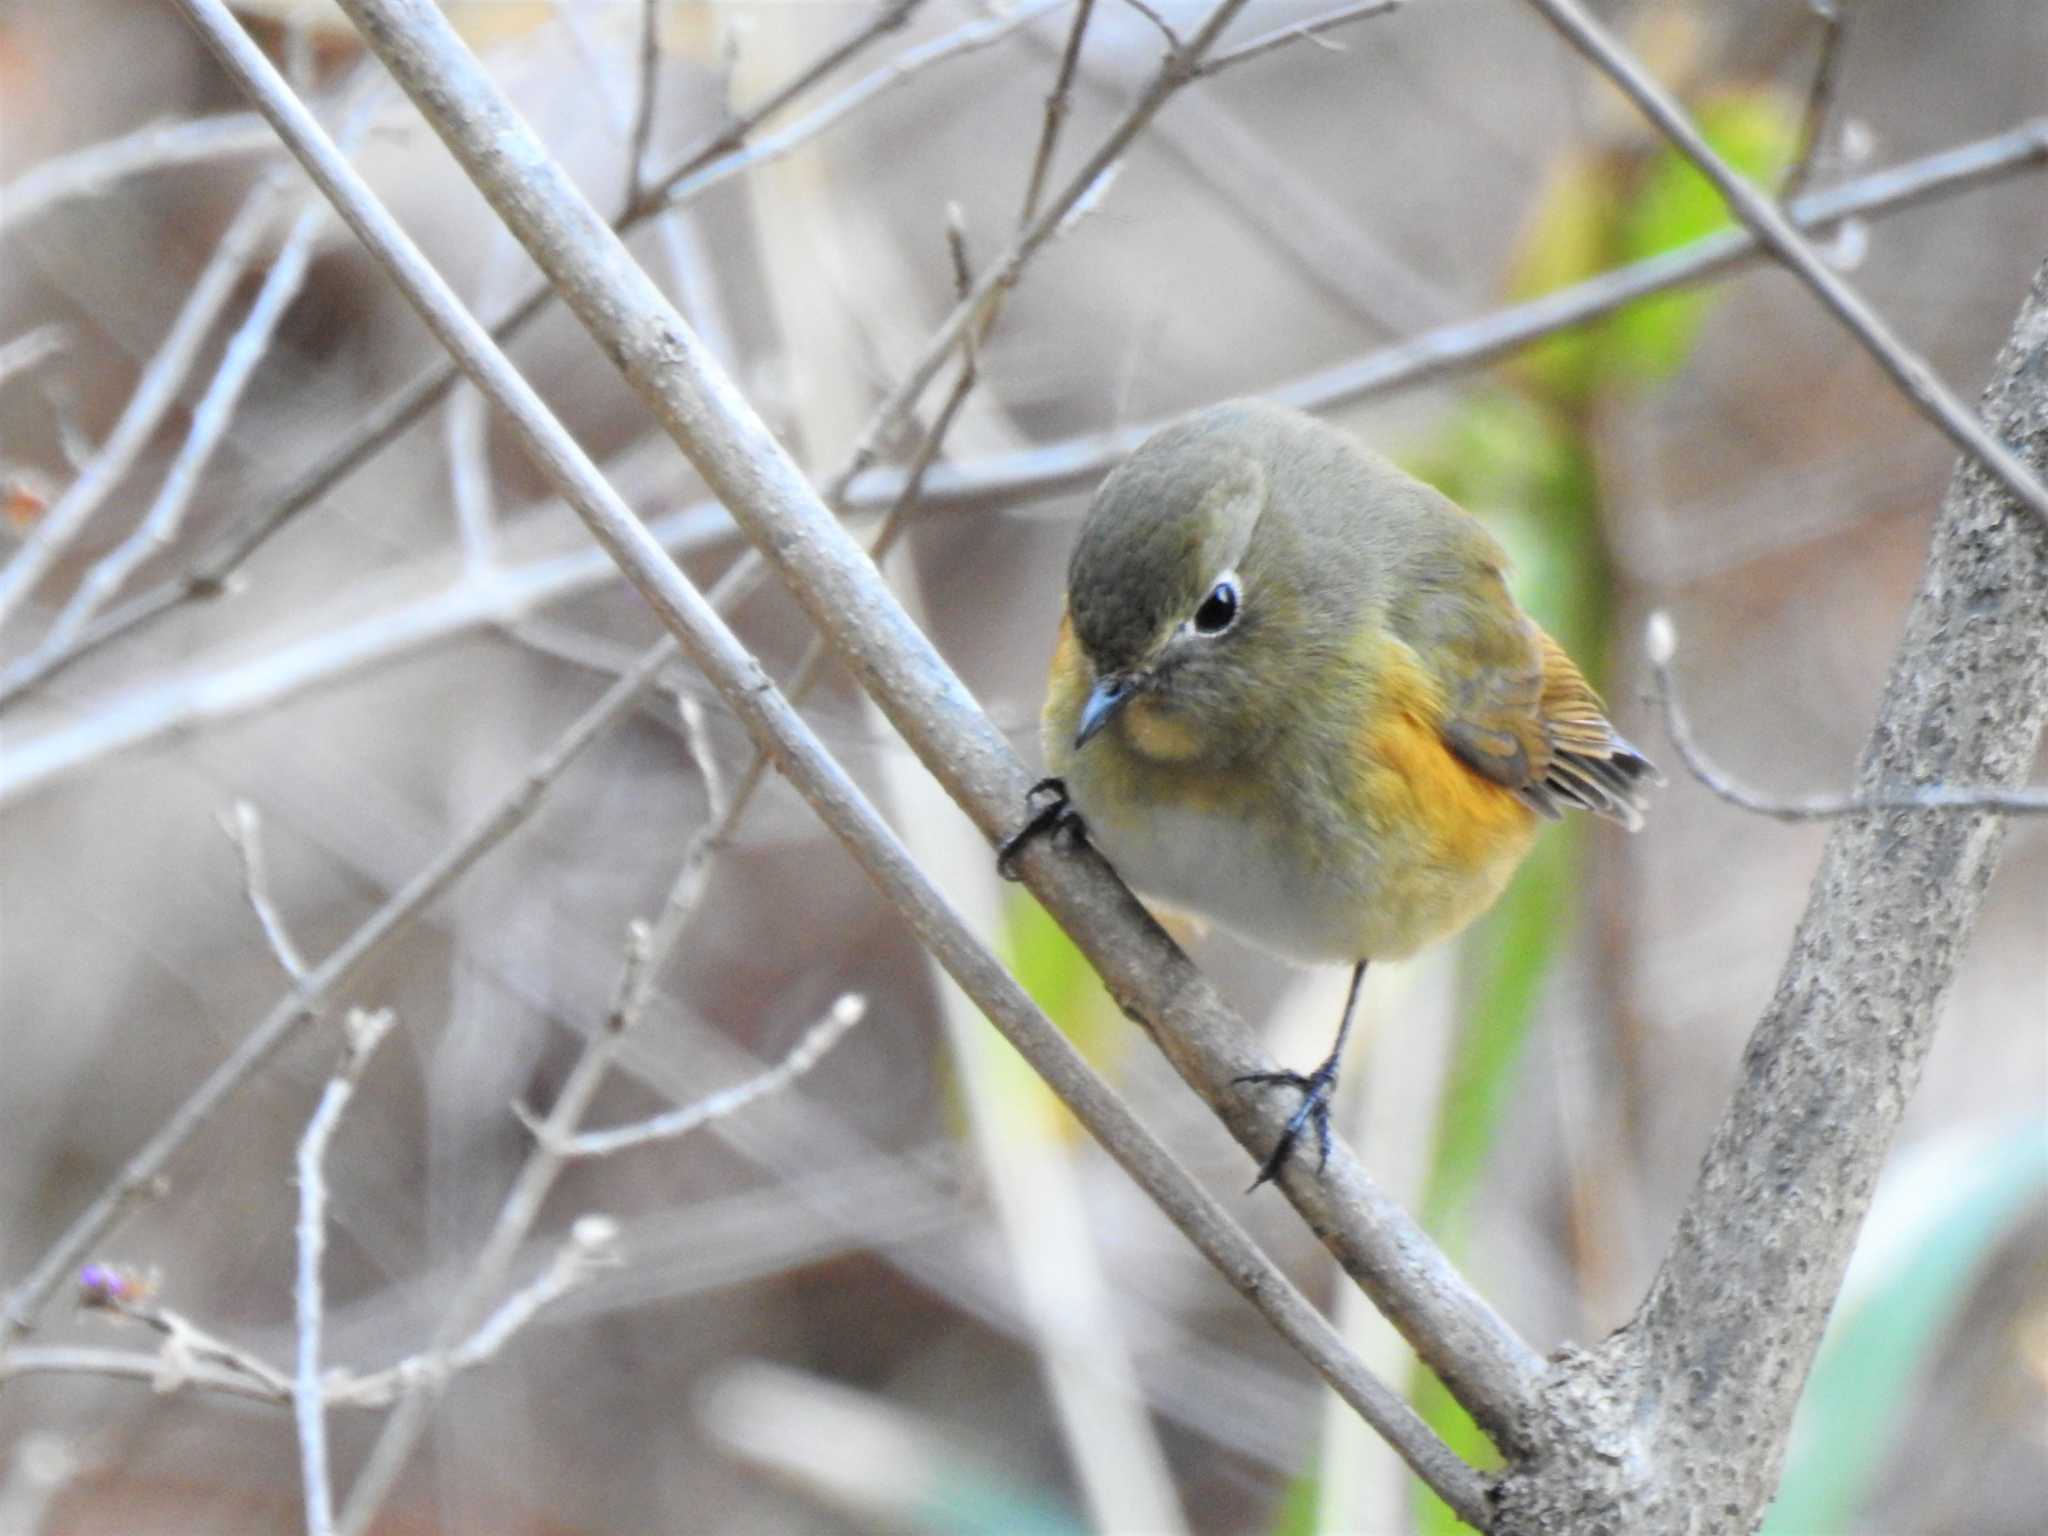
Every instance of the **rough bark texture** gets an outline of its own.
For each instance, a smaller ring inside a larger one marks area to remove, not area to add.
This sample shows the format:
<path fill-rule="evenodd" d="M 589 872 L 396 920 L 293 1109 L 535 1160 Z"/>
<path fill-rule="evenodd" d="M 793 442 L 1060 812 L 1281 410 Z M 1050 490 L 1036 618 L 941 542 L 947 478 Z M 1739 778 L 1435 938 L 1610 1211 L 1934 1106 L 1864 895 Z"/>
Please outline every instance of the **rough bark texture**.
<path fill-rule="evenodd" d="M 1746 1052 L 1741 1075 L 1660 1273 L 1636 1319 L 1594 1351 L 1561 1351 L 1540 1387 L 1539 1454 L 1506 1477 L 1497 1492 L 1499 1534 L 1739 1533 L 1755 1528 L 1776 1484 L 1790 1421 L 1894 1131 L 1915 1084 L 2002 843 L 2003 819 L 1990 814 L 1901 812 L 1845 819 L 1830 838 L 1779 987 Z M 2013 785 L 2030 769 L 2048 706 L 2048 529 L 1972 463 L 1963 465 L 1952 481 L 1859 779 L 1860 790 L 1907 784 Z M 2048 265 L 2039 271 L 1983 402 L 1984 419 L 2037 471 L 2048 465 Z"/>

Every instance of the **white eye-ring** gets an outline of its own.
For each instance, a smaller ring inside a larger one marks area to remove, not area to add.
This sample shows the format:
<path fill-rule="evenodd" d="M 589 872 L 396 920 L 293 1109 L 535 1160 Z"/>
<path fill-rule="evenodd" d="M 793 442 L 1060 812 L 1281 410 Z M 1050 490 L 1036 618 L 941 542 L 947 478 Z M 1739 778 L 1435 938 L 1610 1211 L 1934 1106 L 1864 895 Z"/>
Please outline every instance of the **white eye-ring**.
<path fill-rule="evenodd" d="M 1206 637 L 1220 636 L 1234 625 L 1240 612 L 1241 602 L 1238 578 L 1234 571 L 1224 571 L 1194 613 L 1192 624 L 1195 632 Z"/>

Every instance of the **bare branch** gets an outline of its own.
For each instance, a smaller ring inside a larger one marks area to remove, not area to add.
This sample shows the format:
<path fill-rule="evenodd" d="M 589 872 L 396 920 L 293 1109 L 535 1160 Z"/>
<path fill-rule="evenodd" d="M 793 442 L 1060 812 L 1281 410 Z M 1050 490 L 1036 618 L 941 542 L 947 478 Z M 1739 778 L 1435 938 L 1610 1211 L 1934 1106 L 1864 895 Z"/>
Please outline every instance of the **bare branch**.
<path fill-rule="evenodd" d="M 491 1231 L 468 1268 L 407 1391 L 385 1421 L 343 1507 L 337 1529 L 345 1536 L 359 1536 L 367 1529 L 409 1457 L 437 1393 L 448 1377 L 456 1345 L 473 1327 L 536 1220 L 566 1161 L 557 1148 L 572 1138 L 607 1075 L 625 1031 L 609 1027 L 590 1036 L 569 1073 L 507 1195 Z M 636 974 L 645 939 L 644 929 L 629 940 L 627 976 Z"/>
<path fill-rule="evenodd" d="M 14 691 L 18 677 L 40 673 L 75 645 L 82 630 L 145 561 L 173 543 L 202 475 L 222 440 L 254 371 L 267 351 L 277 326 L 302 287 L 314 239 L 330 215 L 316 200 L 303 208 L 291 227 L 252 306 L 227 345 L 212 380 L 192 415 L 187 435 L 150 508 L 130 535 L 91 569 L 34 650 L 0 676 L 0 699 Z M 374 102 L 366 93 L 350 114 L 341 141 L 351 146 L 366 128 Z"/>
<path fill-rule="evenodd" d="M 52 323 L 35 328 L 0 346 L 0 385 L 16 375 L 33 369 L 64 351 L 69 346 L 69 334 L 63 325 Z"/>
<path fill-rule="evenodd" d="M 125 475 L 175 399 L 208 334 L 255 255 L 284 186 L 282 170 L 265 175 L 246 198 L 193 285 L 168 334 L 145 369 L 114 428 L 88 466 L 36 525 L 0 573 L 0 625 L 14 612 L 76 540 L 100 504 Z"/>
<path fill-rule="evenodd" d="M 242 865 L 245 897 L 254 913 L 271 953 L 290 980 L 301 989 L 308 984 L 308 971 L 272 898 L 261 836 L 261 820 L 254 806 L 245 800 L 238 800 L 221 818 L 222 829 L 236 850 Z"/>
<path fill-rule="evenodd" d="M 1094 0 L 1079 0 L 1061 57 L 1052 91 L 1046 96 L 1044 117 L 1038 143 L 1031 165 L 1019 220 L 1020 227 L 1028 226 L 1034 218 L 1069 104 L 1070 92 L 1084 37 L 1093 13 Z M 965 271 L 964 260 L 956 260 L 956 273 Z M 971 288 L 971 280 L 961 286 Z"/>
<path fill-rule="evenodd" d="M 977 282 L 973 291 L 960 301 L 928 341 L 922 354 L 878 409 L 857 443 L 848 465 L 825 487 L 825 502 L 837 506 L 855 476 L 873 462 L 882 443 L 912 409 L 968 328 L 982 323 L 982 310 L 1018 281 L 1025 265 L 1042 245 L 1059 233 L 1074 210 L 1097 186 L 1171 97 L 1192 81 L 1221 34 L 1243 8 L 1247 0 L 1217 0 L 1191 41 L 1170 50 L 1135 102 L 1059 194 L 1017 236 L 1006 255 Z"/>
<path fill-rule="evenodd" d="M 670 174 L 648 194 L 647 202 L 656 208 L 672 207 L 694 198 L 723 180 L 786 156 L 837 124 L 840 120 L 937 65 L 995 45 L 1042 16 L 1072 0 L 1020 0 L 1013 8 L 951 31 L 911 49 L 783 129 L 721 157 L 687 165 Z"/>
<path fill-rule="evenodd" d="M 1407 0 L 1358 0 L 1324 15 L 1273 30 L 1238 47 L 1213 56 L 1200 67 L 1198 75 L 1211 76 L 1299 41 L 1310 41 L 1323 48 L 1343 53 L 1342 46 L 1325 39 L 1321 34 L 1355 22 L 1384 15 L 1402 8 Z"/>
<path fill-rule="evenodd" d="M 1793 1414 L 1890 1145 L 1915 1087 L 1999 855 L 2005 823 L 1994 811 L 1929 816 L 1917 808 L 1850 817 L 1834 825 L 1774 997 L 1750 1039 L 1737 1081 L 1651 1289 L 1630 1325 L 1594 1350 L 1560 1354 L 1544 1387 L 1547 1445 L 1503 1479 L 1499 1517 L 1503 1531 L 1605 1528 L 1662 1536 L 1695 1531 L 1707 1498 L 1718 1530 L 1752 1530 L 1775 1486 Z M 2016 785 L 2034 763 L 2048 708 L 2048 533 L 1982 465 L 1965 456 L 1945 495 L 1932 548 L 1856 780 L 1859 797 L 1910 784 Z M 2048 467 L 2048 263 L 2038 271 L 1985 397 L 1985 418 L 2036 465 Z"/>
<path fill-rule="evenodd" d="M 1485 1521 L 1480 1478 L 1446 1449 L 1400 1399 L 1364 1371 L 1323 1319 L 1093 1071 L 953 911 L 780 693 L 431 271 L 217 0 L 180 0 L 202 32 L 439 336 L 517 425 L 531 452 L 740 717 L 932 951 L 1067 1104 L 1241 1293 L 1469 1520 Z M 590 326 L 607 313 L 607 345 L 638 388 L 652 388 L 650 337 L 661 354 L 657 407 L 719 493 L 760 523 L 761 547 L 773 562 L 803 561 L 805 606 L 831 630 L 846 631 L 853 615 L 820 613 L 851 579 L 863 605 L 854 628 L 890 653 L 877 678 L 872 658 L 835 631 L 833 638 L 911 738 L 946 763 L 945 775 L 990 833 L 1020 800 L 1027 776 L 1007 745 L 910 622 L 848 536 L 817 502 L 793 464 L 701 351 L 701 344 L 566 181 L 432 5 L 348 3 L 351 17 Z M 1121 905 L 1124 929 L 1192 991 L 1200 981 L 1098 861 L 1091 866 L 1098 892 Z M 1449 1266 L 1408 1253 L 1405 1271 L 1437 1278 Z M 1199 39 L 1204 47 L 1236 1 L 1224 0 Z M 956 788 L 961 777 L 979 778 L 986 797 Z M 950 741 L 934 741 L 933 720 L 951 721 Z M 1526 1378 L 1519 1371 L 1501 1388 L 1512 1394 Z"/>
<path fill-rule="evenodd" d="M 1178 53 L 1184 46 L 1183 41 L 1176 30 L 1169 24 L 1161 13 L 1145 0 L 1122 0 L 1127 6 L 1152 24 L 1160 32 L 1170 51 Z"/>
<path fill-rule="evenodd" d="M 204 1331 L 177 1313 L 147 1305 L 127 1304 L 109 1310 L 167 1336 L 164 1348 L 155 1354 L 94 1348 L 12 1348 L 0 1352 L 0 1381 L 37 1374 L 88 1375 L 145 1382 L 160 1394 L 192 1388 L 288 1407 L 294 1406 L 295 1380 L 252 1353 Z M 327 1408 L 370 1409 L 387 1407 L 404 1396 L 490 1361 L 520 1332 L 553 1305 L 617 1262 L 617 1225 L 610 1218 L 588 1214 L 573 1223 L 569 1234 L 533 1281 L 508 1296 L 470 1335 L 445 1353 L 409 1356 L 384 1369 L 359 1375 L 338 1367 L 323 1373 L 319 1383 L 320 1400 Z"/>
<path fill-rule="evenodd" d="M 178 1108 L 7 1296 L 0 1318 L 0 1346 L 33 1328 L 38 1312 L 72 1266 L 107 1233 L 137 1195 L 153 1187 L 168 1162 L 242 1082 L 303 1026 L 314 1020 L 365 961 L 442 894 L 479 859 L 525 821 L 571 763 L 629 708 L 678 651 L 666 638 L 650 649 L 634 672 L 620 679 L 549 748 L 482 818 L 390 898 L 293 991 L 283 998 Z"/>
<path fill-rule="evenodd" d="M 138 1277 L 133 1271 L 107 1264 L 90 1264 L 80 1271 L 77 1296 L 82 1307 L 146 1327 L 164 1340 L 153 1360 L 152 1383 L 158 1392 L 176 1390 L 197 1369 L 214 1366 L 236 1375 L 281 1401 L 289 1401 L 292 1378 L 257 1355 L 206 1330 L 177 1311 L 155 1303 L 153 1277 Z"/>
<path fill-rule="evenodd" d="M 1737 218 L 1821 299 L 1907 397 L 1961 449 L 1982 463 L 2023 504 L 2048 525 L 2048 487 L 2010 450 L 1997 440 L 1939 377 L 1821 257 L 1768 195 L 1759 191 L 1717 155 L 1677 101 L 1574 0 L 1528 0 L 1541 15 L 1634 102 L 1642 113 L 1713 183 Z"/>
<path fill-rule="evenodd" d="M 600 550 L 579 551 L 399 606 L 321 636 L 280 646 L 257 646 L 255 659 L 209 663 L 103 704 L 76 722 L 12 747 L 0 765 L 0 804 L 94 760 L 199 724 L 227 719 L 396 656 L 523 618 L 531 610 L 614 579 L 615 569 Z M 1758 242 L 1747 230 L 1729 230 L 1530 301 L 1448 326 L 1276 387 L 1271 396 L 1307 409 L 1328 409 L 1495 360 L 1568 327 L 1592 321 L 1638 298 L 1719 275 L 1758 258 Z M 1893 212 L 2048 163 L 2048 117 L 1800 199 L 1793 212 L 1816 231 L 1841 220 Z M 966 464 L 932 466 L 922 495 L 927 508 L 977 508 L 1090 486 L 1158 424 L 1141 423 L 1122 430 L 1073 438 Z M 664 547 L 677 551 L 703 547 L 731 530 L 722 505 L 714 500 L 699 503 L 649 525 Z M 58 666 L 188 597 L 190 578 L 171 583 L 100 622 Z M 903 492 L 905 470 L 869 469 L 849 486 L 843 504 L 858 510 L 886 506 Z M 54 668 L 17 683 L 17 692 L 44 680 Z"/>
<path fill-rule="evenodd" d="M 1787 203 L 1805 189 L 1821 157 L 1826 139 L 1828 120 L 1836 92 L 1849 0 L 1808 0 L 1823 30 L 1803 118 L 1799 153 L 1778 190 L 1778 201 Z"/>
<path fill-rule="evenodd" d="M 405 1464 L 424 1424 L 431 1397 L 454 1368 L 462 1348 L 455 1343 L 497 1287 L 569 1157 L 561 1148 L 574 1141 L 585 1112 L 652 997 L 656 976 L 686 927 L 705 886 L 709 861 L 722 844 L 713 829 L 727 828 L 743 804 L 712 821 L 693 838 L 657 928 L 637 921 L 629 925 L 625 955 L 604 1028 L 589 1037 L 546 1119 L 536 1123 L 515 1105 L 536 1141 L 514 1182 L 491 1232 L 446 1311 L 432 1343 L 406 1379 L 407 1393 L 384 1425 L 343 1511 L 340 1529 L 351 1536 L 367 1527 Z M 760 562 L 743 560 L 726 570 L 706 600 L 714 608 L 739 601 L 756 583 Z M 534 1287 L 529 1315 L 551 1298 L 537 1294 L 545 1279 Z M 654 650 L 673 652 L 673 642 L 664 642 Z"/>
<path fill-rule="evenodd" d="M 276 139 L 257 114 L 244 112 L 202 119 L 150 125 L 125 136 L 42 162 L 0 190 L 0 233 L 65 202 L 103 195 L 124 179 L 174 166 L 227 157 L 272 154 Z"/>
<path fill-rule="evenodd" d="M 661 0 L 641 0 L 641 10 L 635 110 L 628 142 L 624 200 L 629 207 L 639 203 L 644 195 L 643 172 L 656 114 L 661 55 L 659 37 Z"/>
<path fill-rule="evenodd" d="M 0 1383 L 35 1375 L 78 1375 L 138 1381 L 164 1392 L 162 1355 L 92 1347 L 57 1346 L 53 1347 L 14 1347 L 0 1352 Z M 289 1384 L 274 1388 L 239 1371 L 195 1361 L 184 1368 L 183 1376 L 171 1389 L 187 1387 L 274 1404 L 287 1404 L 291 1398 Z"/>
<path fill-rule="evenodd" d="M 633 1124 L 600 1131 L 585 1131 L 555 1142 L 551 1150 L 565 1159 L 601 1157 L 658 1141 L 673 1140 L 737 1111 L 763 1097 L 781 1091 L 807 1072 L 865 1016 L 867 1004 L 863 995 L 843 994 L 823 1018 L 813 1025 L 780 1062 L 753 1078 L 681 1108 Z M 538 1140 L 549 1135 L 544 1122 L 521 1105 L 517 1113 Z"/>
<path fill-rule="evenodd" d="M 488 414 L 480 398 L 472 392 L 457 391 L 449 401 L 444 416 L 444 435 L 447 448 L 450 496 L 467 575 L 472 578 L 485 577 L 497 558 L 497 509 L 488 456 Z"/>
<path fill-rule="evenodd" d="M 1680 702 L 1672 670 L 1676 649 L 1676 632 L 1667 614 L 1653 612 L 1647 627 L 1645 645 L 1668 735 L 1687 769 L 1697 781 L 1721 799 L 1741 809 L 1781 821 L 1803 822 L 1897 811 L 1989 811 L 2004 814 L 2048 813 L 2048 788 L 1993 789 L 1937 783 L 1899 788 L 1883 787 L 1853 795 L 1778 799 L 1742 784 L 1711 761 L 1700 746 Z"/>
<path fill-rule="evenodd" d="M 325 1155 L 365 1065 L 395 1020 L 387 1008 L 373 1013 L 353 1009 L 348 1020 L 343 1058 L 327 1085 L 300 1142 L 295 1163 L 299 1193 L 295 1298 L 296 1364 L 292 1391 L 309 1536 L 331 1536 L 334 1527 L 324 1393 L 320 1362 L 324 1309 L 321 1268 L 325 1245 Z"/>
<path fill-rule="evenodd" d="M 428 1369 L 439 1369 L 444 1375 L 472 1368 L 493 1358 L 521 1330 L 553 1303 L 583 1286 L 595 1273 L 619 1264 L 617 1223 L 607 1216 L 588 1214 L 572 1222 L 568 1238 L 559 1247 L 553 1260 L 534 1280 L 511 1295 L 480 1324 L 474 1332 L 437 1362 L 429 1359 L 400 1369 L 410 1386 Z"/>
<path fill-rule="evenodd" d="M 444 360 L 371 409 L 351 432 L 256 513 L 227 531 L 188 571 L 143 594 L 90 627 L 73 646 L 10 684 L 0 679 L 0 705 L 110 641 L 186 603 L 220 596 L 230 576 L 278 531 L 392 443 L 441 401 L 462 375 L 453 363 Z M 648 198 L 621 213 L 616 227 L 630 230 L 681 197 L 665 191 L 686 178 L 698 177 L 694 195 L 749 167 L 742 147 L 753 129 L 829 77 L 907 19 L 920 0 L 890 0 L 873 20 L 831 49 L 779 91 L 694 149 Z M 810 117 L 804 139 L 816 134 L 912 73 L 1005 37 L 1016 26 L 1066 0 L 1026 0 L 1021 14 L 1000 26 L 985 22 L 968 23 L 850 89 L 837 105 Z M 491 329 L 500 342 L 519 332 L 554 301 L 555 293 L 544 281 L 527 292 Z"/>
<path fill-rule="evenodd" d="M 656 211 L 661 204 L 675 202 L 678 183 L 722 157 L 738 152 L 760 124 L 784 110 L 888 33 L 901 29 L 924 0 L 885 0 L 869 22 L 857 29 L 757 105 L 705 139 L 686 155 L 678 166 L 658 178 L 622 217 L 621 225 L 628 225 Z M 865 100 L 880 90 L 879 80 L 901 70 L 901 61 L 853 89 Z M 981 23 L 969 23 L 948 37 L 980 36 Z M 950 50 L 926 61 L 935 62 L 954 55 Z M 845 109 L 833 113 L 835 120 Z"/>

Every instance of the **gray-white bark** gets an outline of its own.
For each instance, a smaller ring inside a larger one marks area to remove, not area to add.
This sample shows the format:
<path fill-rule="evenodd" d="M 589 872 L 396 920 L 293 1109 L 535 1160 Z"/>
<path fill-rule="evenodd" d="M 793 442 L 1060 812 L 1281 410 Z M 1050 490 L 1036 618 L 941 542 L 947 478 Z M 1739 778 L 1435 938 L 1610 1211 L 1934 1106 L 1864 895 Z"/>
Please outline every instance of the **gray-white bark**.
<path fill-rule="evenodd" d="M 1740 1079 L 1658 1276 L 1635 1319 L 1595 1350 L 1561 1352 L 1541 1385 L 1531 1438 L 1539 1449 L 1502 1480 L 1495 1532 L 1623 1536 L 1748 1531 L 1758 1523 L 1776 1484 L 1789 1425 L 1888 1147 L 1916 1082 L 2002 844 L 2003 818 L 1993 814 L 1896 811 L 1844 820 L 1831 836 L 1776 994 L 1746 1049 Z M 1859 773 L 1858 792 L 1908 784 L 2014 785 L 2031 767 L 2048 707 L 2048 531 L 1975 462 L 1963 463 L 1944 498 L 1930 557 Z M 1982 404 L 1983 419 L 2038 473 L 2048 464 L 2048 265 L 2041 267 Z"/>

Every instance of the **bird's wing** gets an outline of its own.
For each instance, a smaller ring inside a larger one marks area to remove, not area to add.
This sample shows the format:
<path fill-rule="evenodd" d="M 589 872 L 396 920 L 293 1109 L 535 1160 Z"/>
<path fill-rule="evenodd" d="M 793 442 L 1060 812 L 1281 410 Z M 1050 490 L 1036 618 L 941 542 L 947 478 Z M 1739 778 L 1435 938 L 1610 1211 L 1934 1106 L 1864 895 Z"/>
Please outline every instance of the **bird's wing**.
<path fill-rule="evenodd" d="M 1496 656 L 1468 658 L 1476 664 L 1440 667 L 1447 701 L 1441 735 L 1454 753 L 1476 771 L 1510 789 L 1535 810 L 1554 820 L 1569 806 L 1607 817 L 1633 830 L 1641 827 L 1646 785 L 1659 779 L 1654 765 L 1616 731 L 1605 716 L 1603 703 L 1559 645 L 1535 623 L 1516 612 L 1512 619 L 1524 634 L 1521 659 L 1500 660 L 1498 643 L 1484 647 Z"/>
<path fill-rule="evenodd" d="M 1411 580 L 1393 618 L 1396 630 L 1417 654 L 1441 691 L 1444 714 L 1438 729 L 1447 747 L 1472 770 L 1509 789 L 1542 815 L 1556 820 L 1567 806 L 1589 811 L 1635 829 L 1641 825 L 1645 787 L 1659 778 L 1653 765 L 1611 727 L 1600 699 L 1562 649 L 1515 604 L 1505 585 L 1505 554 L 1475 521 L 1461 513 L 1433 525 L 1439 539 L 1417 564 L 1425 572 L 1457 571 L 1456 579 Z"/>

